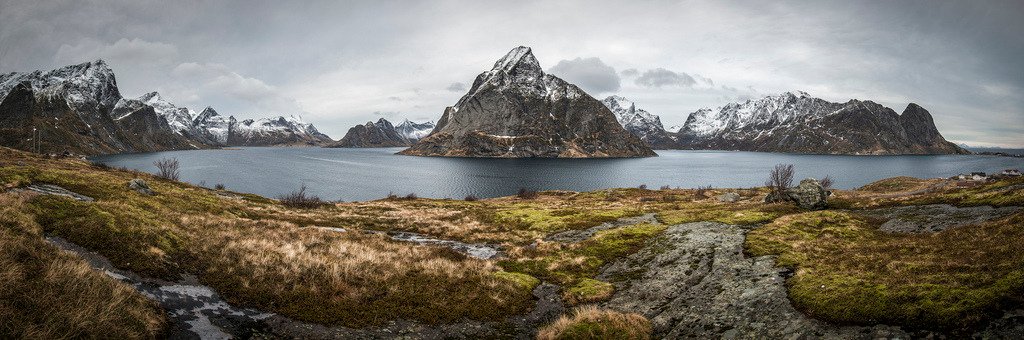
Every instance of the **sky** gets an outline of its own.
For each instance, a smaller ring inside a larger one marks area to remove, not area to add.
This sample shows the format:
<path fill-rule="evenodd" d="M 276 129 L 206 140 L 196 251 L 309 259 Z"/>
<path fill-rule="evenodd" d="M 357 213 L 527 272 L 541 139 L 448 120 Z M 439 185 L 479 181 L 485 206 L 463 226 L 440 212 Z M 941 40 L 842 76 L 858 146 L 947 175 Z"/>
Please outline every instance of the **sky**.
<path fill-rule="evenodd" d="M 383 117 L 396 122 L 435 120 L 464 94 L 475 78 L 515 46 L 529 46 L 546 71 L 574 83 L 598 99 L 621 94 L 662 119 L 666 127 L 682 124 L 690 112 L 788 91 L 802 91 L 830 101 L 873 100 L 900 112 L 912 101 L 930 110 L 941 133 L 949 140 L 976 146 L 1024 147 L 1024 9 L 1024 1 L 600 1 L 204 1 L 90 0 L 72 1 L 0 0 L 0 72 L 26 72 L 103 59 L 114 70 L 122 96 L 133 97 L 155 90 L 174 104 L 198 110 L 211 105 L 219 112 L 242 118 L 298 114 L 337 140 L 350 126 Z"/>

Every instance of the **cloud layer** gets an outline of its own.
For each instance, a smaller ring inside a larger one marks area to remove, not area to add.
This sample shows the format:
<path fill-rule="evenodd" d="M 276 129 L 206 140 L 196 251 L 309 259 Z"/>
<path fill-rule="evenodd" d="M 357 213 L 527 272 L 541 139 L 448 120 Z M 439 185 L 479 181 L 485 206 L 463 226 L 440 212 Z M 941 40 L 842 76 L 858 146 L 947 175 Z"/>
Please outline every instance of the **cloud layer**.
<path fill-rule="evenodd" d="M 616 92 L 620 90 L 620 78 L 615 69 L 607 65 L 597 57 L 581 58 L 580 57 L 570 60 L 562 60 L 549 69 L 548 72 L 577 85 L 592 95 L 597 95 Z"/>
<path fill-rule="evenodd" d="M 868 4 L 841 0 L 752 2 L 740 1 L 637 2 L 628 5 L 608 0 L 493 2 L 446 0 L 426 3 L 359 0 L 340 2 L 315 0 L 298 5 L 273 1 L 166 2 L 153 0 L 54 1 L 0 0 L 0 72 L 46 69 L 102 58 L 115 70 L 123 94 L 133 96 L 156 90 L 173 102 L 196 107 L 210 105 L 227 114 L 248 118 L 259 115 L 299 113 L 336 138 L 353 125 L 374 118 L 374 112 L 435 119 L 467 91 L 476 76 L 515 45 L 531 46 L 543 67 L 599 96 L 616 93 L 631 98 L 670 125 L 681 124 L 689 112 L 747 98 L 800 89 L 829 100 L 870 99 L 898 109 L 913 101 L 932 111 L 939 129 L 948 139 L 976 144 L 1024 145 L 1024 42 L 1024 2 L 1017 0 L 970 2 L 901 1 Z"/>

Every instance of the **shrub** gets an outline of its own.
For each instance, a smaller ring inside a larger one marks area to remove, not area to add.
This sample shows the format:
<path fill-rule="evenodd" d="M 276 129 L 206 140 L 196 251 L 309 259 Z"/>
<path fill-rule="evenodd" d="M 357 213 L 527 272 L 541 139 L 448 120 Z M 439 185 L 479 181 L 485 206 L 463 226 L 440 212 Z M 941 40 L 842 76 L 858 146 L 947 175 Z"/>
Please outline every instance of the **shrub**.
<path fill-rule="evenodd" d="M 660 190 L 669 190 L 672 188 L 668 185 L 664 185 L 660 187 Z"/>
<path fill-rule="evenodd" d="M 834 183 L 834 181 L 832 177 L 828 175 L 824 176 L 819 182 L 819 183 L 823 188 L 827 189 L 831 189 Z"/>
<path fill-rule="evenodd" d="M 219 183 L 215 185 L 215 189 L 218 190 L 225 190 L 225 185 L 220 183 Z"/>
<path fill-rule="evenodd" d="M 537 191 L 532 190 L 524 188 L 520 188 L 516 196 L 521 199 L 533 199 L 538 197 L 539 195 Z"/>
<path fill-rule="evenodd" d="M 563 316 L 551 324 L 540 329 L 536 338 L 542 340 L 567 339 L 649 339 L 652 331 L 650 321 L 641 315 L 633 313 L 628 314 L 590 306 L 575 309 L 571 317 Z"/>
<path fill-rule="evenodd" d="M 792 186 L 794 175 L 794 165 L 790 164 L 777 164 L 770 172 L 768 178 L 765 183 L 765 186 L 769 188 L 774 195 L 781 195 Z"/>
<path fill-rule="evenodd" d="M 329 204 L 320 198 L 306 193 L 307 186 L 304 183 L 299 189 L 283 196 L 279 197 L 280 202 L 285 206 L 289 207 L 307 209 L 316 208 Z"/>
<path fill-rule="evenodd" d="M 476 196 L 471 194 L 469 195 L 467 195 L 464 200 L 467 201 L 477 201 L 480 199 Z"/>
<path fill-rule="evenodd" d="M 695 190 L 695 197 L 698 199 L 702 199 L 706 197 L 707 193 L 714 189 L 711 185 L 706 185 L 708 186 L 698 186 Z"/>
<path fill-rule="evenodd" d="M 638 186 L 638 189 L 645 190 L 647 189 L 647 185 L 646 184 L 642 184 Z"/>
<path fill-rule="evenodd" d="M 154 162 L 154 166 L 156 166 L 158 170 L 157 176 L 166 179 L 176 181 L 179 179 L 179 171 L 180 165 L 179 161 L 175 158 L 163 158 Z"/>
<path fill-rule="evenodd" d="M 413 193 L 408 193 L 404 198 L 408 200 L 414 200 L 418 198 L 417 194 Z"/>

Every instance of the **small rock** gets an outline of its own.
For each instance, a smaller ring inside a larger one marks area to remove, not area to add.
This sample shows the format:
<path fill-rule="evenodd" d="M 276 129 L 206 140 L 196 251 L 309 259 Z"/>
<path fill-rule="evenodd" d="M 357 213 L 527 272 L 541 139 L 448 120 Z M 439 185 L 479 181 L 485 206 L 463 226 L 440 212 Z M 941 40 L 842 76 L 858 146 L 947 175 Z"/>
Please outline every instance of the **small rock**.
<path fill-rule="evenodd" d="M 733 192 L 728 192 L 717 196 L 717 200 L 720 202 L 724 202 L 733 203 L 739 200 L 741 196 L 737 193 Z"/>
<path fill-rule="evenodd" d="M 148 185 L 144 180 L 136 178 L 131 180 L 128 185 L 129 188 L 141 194 L 146 195 L 154 195 L 155 193 Z"/>

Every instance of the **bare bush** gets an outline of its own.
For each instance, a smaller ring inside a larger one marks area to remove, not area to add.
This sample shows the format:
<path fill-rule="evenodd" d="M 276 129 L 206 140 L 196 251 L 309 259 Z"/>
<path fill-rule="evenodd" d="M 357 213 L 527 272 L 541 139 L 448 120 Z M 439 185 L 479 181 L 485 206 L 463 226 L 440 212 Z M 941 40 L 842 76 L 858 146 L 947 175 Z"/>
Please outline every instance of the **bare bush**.
<path fill-rule="evenodd" d="M 516 196 L 521 199 L 533 199 L 539 196 L 538 192 L 537 191 L 524 188 L 520 188 Z"/>
<path fill-rule="evenodd" d="M 288 194 L 279 197 L 280 202 L 285 206 L 295 208 L 310 209 L 320 207 L 329 204 L 317 196 L 306 194 L 307 187 L 304 183 L 299 189 Z"/>
<path fill-rule="evenodd" d="M 225 190 L 225 185 L 220 183 L 219 183 L 215 185 L 215 189 L 218 190 Z"/>
<path fill-rule="evenodd" d="M 698 186 L 695 190 L 695 194 L 694 194 L 697 199 L 701 199 L 706 197 L 707 195 L 714 188 L 710 185 L 706 185 L 708 186 Z"/>
<path fill-rule="evenodd" d="M 157 176 L 166 179 L 175 181 L 179 180 L 179 173 L 180 165 L 179 161 L 175 158 L 163 158 L 153 163 L 157 168 L 158 170 Z"/>
<path fill-rule="evenodd" d="M 414 200 L 418 198 L 418 195 L 414 193 L 408 193 L 404 198 L 408 200 Z"/>
<path fill-rule="evenodd" d="M 646 184 L 642 184 L 638 186 L 638 189 L 645 190 L 647 189 L 647 185 Z"/>
<path fill-rule="evenodd" d="M 664 185 L 660 187 L 660 190 L 669 190 L 672 188 L 668 185 Z"/>
<path fill-rule="evenodd" d="M 820 185 L 825 189 L 831 189 L 834 184 L 834 181 L 832 177 L 828 175 L 824 176 L 819 182 Z"/>
<path fill-rule="evenodd" d="M 467 195 L 464 200 L 467 201 L 477 201 L 480 199 L 476 196 L 471 194 L 469 195 Z"/>
<path fill-rule="evenodd" d="M 781 195 L 792 186 L 795 171 L 793 164 L 777 164 L 770 172 L 768 178 L 765 183 L 765 186 L 769 188 L 771 192 L 777 195 Z"/>

